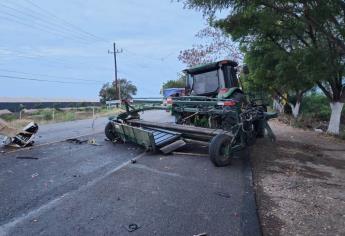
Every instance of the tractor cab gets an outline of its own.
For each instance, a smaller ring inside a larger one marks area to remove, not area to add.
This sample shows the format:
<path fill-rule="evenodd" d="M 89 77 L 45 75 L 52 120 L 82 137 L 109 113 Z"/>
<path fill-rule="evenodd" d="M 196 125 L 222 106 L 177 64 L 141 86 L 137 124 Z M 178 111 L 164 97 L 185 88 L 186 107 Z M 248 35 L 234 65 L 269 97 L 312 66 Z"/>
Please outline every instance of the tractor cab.
<path fill-rule="evenodd" d="M 195 96 L 204 96 L 216 98 L 225 99 L 230 97 L 236 92 L 243 93 L 239 87 L 239 82 L 236 73 L 237 72 L 236 67 L 239 65 L 235 62 L 230 60 L 223 60 L 217 62 L 206 64 L 200 65 L 187 69 L 183 71 L 187 76 L 186 85 L 186 95 Z"/>

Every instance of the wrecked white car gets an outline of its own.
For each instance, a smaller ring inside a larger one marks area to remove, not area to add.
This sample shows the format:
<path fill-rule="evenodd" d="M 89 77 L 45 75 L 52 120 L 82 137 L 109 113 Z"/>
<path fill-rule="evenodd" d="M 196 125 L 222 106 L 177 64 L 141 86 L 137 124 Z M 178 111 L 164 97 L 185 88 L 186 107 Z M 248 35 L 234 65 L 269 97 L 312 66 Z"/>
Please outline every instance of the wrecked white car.
<path fill-rule="evenodd" d="M 10 126 L 8 123 L 0 119 L 0 135 L 4 136 L 5 137 L 2 141 L 3 145 L 8 146 L 16 147 L 20 148 L 32 145 L 34 142 L 34 137 L 38 130 L 38 125 L 32 121 L 21 130 L 15 128 Z"/>

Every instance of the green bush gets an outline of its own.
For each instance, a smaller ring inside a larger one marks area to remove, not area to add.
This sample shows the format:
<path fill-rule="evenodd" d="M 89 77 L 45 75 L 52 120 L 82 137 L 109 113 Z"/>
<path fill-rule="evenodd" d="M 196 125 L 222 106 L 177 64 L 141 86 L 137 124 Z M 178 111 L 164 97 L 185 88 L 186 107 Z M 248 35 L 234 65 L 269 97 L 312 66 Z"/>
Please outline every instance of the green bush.
<path fill-rule="evenodd" d="M 15 114 L 4 114 L 0 116 L 0 118 L 4 120 L 10 122 L 8 121 L 12 121 L 18 118 L 16 116 Z"/>
<path fill-rule="evenodd" d="M 76 116 L 74 112 L 66 112 L 64 115 L 63 120 L 65 121 L 69 121 L 76 120 Z"/>
<path fill-rule="evenodd" d="M 305 122 L 303 123 L 310 122 L 328 122 L 330 118 L 331 114 L 331 112 L 330 103 L 328 98 L 321 94 L 313 93 L 303 98 L 301 109 L 301 116 L 300 118 Z M 345 124 L 345 105 L 342 112 L 341 120 L 341 124 Z M 342 127 L 341 130 L 344 130 L 344 127 Z"/>
<path fill-rule="evenodd" d="M 40 116 L 41 114 L 43 118 L 45 120 L 52 120 L 53 118 L 53 111 L 49 110 L 45 110 L 47 109 L 43 110 L 40 112 Z"/>
<path fill-rule="evenodd" d="M 331 113 L 331 111 L 328 98 L 320 94 L 312 94 L 310 95 L 305 97 L 302 102 L 301 111 L 304 117 L 308 117 L 321 121 L 328 121 L 330 117 Z"/>

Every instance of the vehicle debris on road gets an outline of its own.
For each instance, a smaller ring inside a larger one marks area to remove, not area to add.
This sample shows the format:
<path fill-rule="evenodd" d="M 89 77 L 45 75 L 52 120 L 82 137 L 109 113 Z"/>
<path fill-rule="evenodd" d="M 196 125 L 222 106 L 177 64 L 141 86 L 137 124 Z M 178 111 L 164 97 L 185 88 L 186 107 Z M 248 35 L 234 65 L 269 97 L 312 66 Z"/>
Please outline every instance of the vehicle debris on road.
<path fill-rule="evenodd" d="M 39 158 L 38 157 L 26 156 L 17 156 L 16 159 L 23 159 L 34 160 L 38 160 Z"/>
<path fill-rule="evenodd" d="M 80 144 L 83 144 L 88 142 L 88 140 L 82 140 L 75 138 L 70 138 L 65 140 L 70 143 Z"/>
<path fill-rule="evenodd" d="M 207 236 L 207 233 L 199 233 L 201 234 L 192 235 L 195 236 Z"/>
<path fill-rule="evenodd" d="M 229 198 L 232 196 L 230 194 L 223 192 L 215 192 L 215 194 L 221 197 L 225 198 Z"/>
<path fill-rule="evenodd" d="M 181 155 L 186 156 L 184 155 L 191 156 L 203 157 L 207 157 L 209 156 L 208 154 L 200 153 L 183 152 L 172 152 L 173 155 Z"/>
<path fill-rule="evenodd" d="M 33 178 L 34 178 L 40 175 L 37 173 L 35 173 L 30 176 Z"/>
<path fill-rule="evenodd" d="M 104 146 L 102 144 L 98 144 L 95 138 L 93 138 L 89 140 L 88 143 L 89 144 L 96 146 Z"/>
<path fill-rule="evenodd" d="M 128 232 L 133 232 L 141 228 L 141 226 L 139 226 L 136 224 L 130 224 L 127 226 L 124 227 L 126 228 Z"/>
<path fill-rule="evenodd" d="M 32 145 L 34 142 L 33 140 L 38 130 L 38 125 L 32 121 L 21 130 L 15 128 L 10 126 L 8 123 L 3 120 L 0 119 L 0 135 L 6 136 L 3 140 L 3 144 L 6 146 L 21 148 Z"/>
<path fill-rule="evenodd" d="M 102 146 L 104 145 L 100 144 L 97 143 L 95 138 L 89 139 L 81 140 L 77 138 L 69 138 L 65 140 L 66 142 L 78 144 L 86 144 L 86 143 L 91 145 L 98 146 Z"/>

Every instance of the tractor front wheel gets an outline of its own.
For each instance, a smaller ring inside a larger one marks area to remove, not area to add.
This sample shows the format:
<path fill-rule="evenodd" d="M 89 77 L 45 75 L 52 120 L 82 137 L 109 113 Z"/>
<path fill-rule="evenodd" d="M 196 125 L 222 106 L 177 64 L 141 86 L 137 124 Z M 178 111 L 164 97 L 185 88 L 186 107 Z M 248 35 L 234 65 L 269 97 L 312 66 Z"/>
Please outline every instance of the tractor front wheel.
<path fill-rule="evenodd" d="M 108 123 L 105 127 L 105 135 L 109 140 L 113 142 L 117 137 L 116 133 L 114 133 L 113 126 L 114 125 L 110 122 L 108 122 Z"/>
<path fill-rule="evenodd" d="M 209 156 L 214 165 L 218 167 L 222 167 L 231 164 L 232 156 L 231 147 L 231 143 L 232 137 L 228 135 L 224 134 L 218 134 L 217 136 L 213 137 L 209 146 Z"/>

